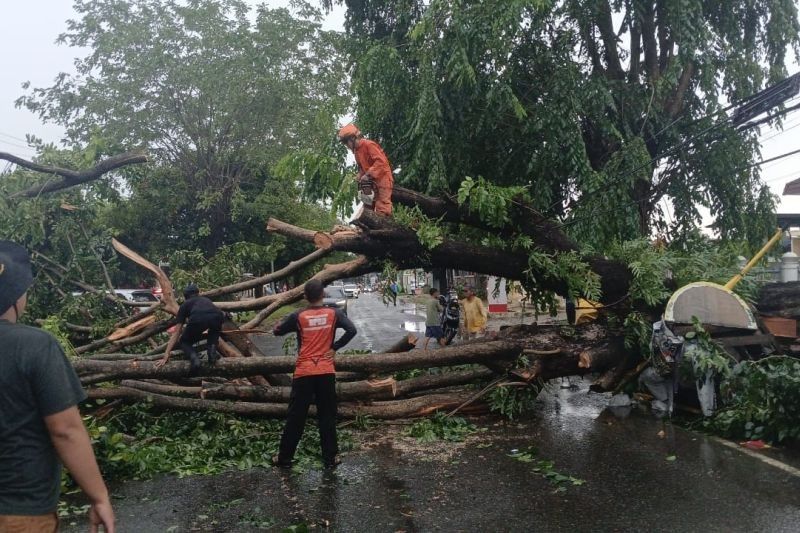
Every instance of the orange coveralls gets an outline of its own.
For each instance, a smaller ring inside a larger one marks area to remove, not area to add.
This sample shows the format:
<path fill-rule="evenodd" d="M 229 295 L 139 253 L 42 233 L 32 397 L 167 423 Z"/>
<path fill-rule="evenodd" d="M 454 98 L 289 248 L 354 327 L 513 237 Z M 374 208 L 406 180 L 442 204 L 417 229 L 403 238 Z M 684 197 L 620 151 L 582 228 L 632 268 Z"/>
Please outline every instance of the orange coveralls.
<path fill-rule="evenodd" d="M 393 184 L 393 176 L 390 164 L 386 155 L 380 146 L 376 142 L 365 139 L 360 139 L 355 149 L 354 154 L 359 170 L 359 178 L 369 173 L 375 183 L 375 196 L 372 208 L 377 212 L 388 216 L 392 216 L 392 204 L 391 199 Z"/>

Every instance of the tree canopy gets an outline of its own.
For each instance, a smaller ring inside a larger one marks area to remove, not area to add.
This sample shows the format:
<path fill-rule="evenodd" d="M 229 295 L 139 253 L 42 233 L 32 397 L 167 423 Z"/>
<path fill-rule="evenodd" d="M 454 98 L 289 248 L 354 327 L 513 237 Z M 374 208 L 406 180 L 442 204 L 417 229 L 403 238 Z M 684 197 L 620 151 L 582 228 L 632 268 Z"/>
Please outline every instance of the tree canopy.
<path fill-rule="evenodd" d="M 518 0 L 499 2 L 464 0 L 346 0 L 347 20 L 357 119 L 361 129 L 382 142 L 394 165 L 401 168 L 398 182 L 422 191 L 455 193 L 466 176 L 482 177 L 493 185 L 525 187 L 535 208 L 560 220 L 584 244 L 605 248 L 611 243 L 650 235 L 655 231 L 681 239 L 700 224 L 702 207 L 709 209 L 721 237 L 758 242 L 768 234 L 775 203 L 752 164 L 759 152 L 757 132 L 725 114 L 727 103 L 742 101 L 786 76 L 786 54 L 799 48 L 797 6 L 790 0 L 707 2 L 696 0 L 618 0 L 578 1 Z"/>
<path fill-rule="evenodd" d="M 246 3 L 236 0 L 214 0 L 188 3 L 168 0 L 117 0 L 106 2 L 79 0 L 74 5 L 80 18 L 68 22 L 68 30 L 59 37 L 59 43 L 89 50 L 76 61 L 76 75 L 60 73 L 51 87 L 29 89 L 16 103 L 38 113 L 41 118 L 65 126 L 68 141 L 77 146 L 92 142 L 106 152 L 145 147 L 156 163 L 131 173 L 125 185 L 130 196 L 120 210 L 120 233 L 145 244 L 151 235 L 164 251 L 171 247 L 198 248 L 210 255 L 223 245 L 245 240 L 263 243 L 266 238 L 257 215 L 269 201 L 258 197 L 281 193 L 289 206 L 296 190 L 292 183 L 265 187 L 273 177 L 270 169 L 282 156 L 296 149 L 330 142 L 337 118 L 347 107 L 344 65 L 339 50 L 340 35 L 321 30 L 317 11 L 302 5 L 297 14 L 261 6 L 253 14 Z"/>

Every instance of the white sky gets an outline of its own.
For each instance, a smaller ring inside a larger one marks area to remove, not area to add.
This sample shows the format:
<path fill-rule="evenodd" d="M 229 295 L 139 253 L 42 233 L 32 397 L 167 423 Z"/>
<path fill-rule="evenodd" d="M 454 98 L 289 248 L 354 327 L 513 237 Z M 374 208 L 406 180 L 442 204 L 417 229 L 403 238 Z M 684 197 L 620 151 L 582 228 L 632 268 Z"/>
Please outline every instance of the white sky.
<path fill-rule="evenodd" d="M 25 145 L 25 134 L 32 134 L 49 142 L 58 142 L 64 130 L 52 124 L 44 124 L 34 115 L 26 110 L 14 108 L 14 100 L 23 94 L 21 84 L 29 80 L 34 87 L 50 86 L 57 73 L 64 71 L 72 72 L 77 50 L 55 44 L 56 37 L 66 29 L 65 20 L 75 17 L 70 0 L 4 0 L 3 5 L 4 24 L 0 37 L 0 150 L 28 158 L 34 155 L 34 151 Z M 766 129 L 762 131 L 762 156 L 766 159 L 800 148 L 797 138 L 800 131 L 800 111 L 787 115 L 783 132 Z M 762 166 L 762 176 L 776 194 L 781 195 L 785 183 L 800 177 L 800 154 Z M 339 7 L 327 17 L 324 26 L 329 29 L 343 29 L 344 9 Z M 782 198 L 778 212 L 800 213 L 800 196 Z M 273 7 L 286 7 L 291 0 L 271 0 L 264 2 Z M 792 74 L 799 69 L 795 64 L 789 67 Z M 253 5 L 263 3 L 257 0 L 246 0 Z"/>

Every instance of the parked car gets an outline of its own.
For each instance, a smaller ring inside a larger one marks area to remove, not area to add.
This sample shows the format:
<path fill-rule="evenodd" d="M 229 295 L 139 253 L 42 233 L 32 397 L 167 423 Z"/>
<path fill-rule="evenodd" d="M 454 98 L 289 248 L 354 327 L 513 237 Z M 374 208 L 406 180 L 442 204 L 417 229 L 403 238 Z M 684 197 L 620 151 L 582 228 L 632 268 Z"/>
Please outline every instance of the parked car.
<path fill-rule="evenodd" d="M 347 296 L 344 291 L 340 286 L 330 286 L 325 289 L 323 303 L 326 307 L 341 308 L 346 316 L 348 311 Z"/>
<path fill-rule="evenodd" d="M 353 284 L 344 285 L 343 290 L 345 294 L 348 298 L 358 298 L 360 293 L 359 289 L 358 289 L 357 285 Z"/>
<path fill-rule="evenodd" d="M 155 303 L 159 301 L 150 289 L 114 289 L 114 294 L 120 298 L 130 302 L 143 303 Z M 83 291 L 76 291 L 71 293 L 73 297 L 79 297 L 86 293 Z"/>
<path fill-rule="evenodd" d="M 132 302 L 158 302 L 158 298 L 153 293 L 152 289 L 115 289 L 114 293 L 118 296 Z"/>

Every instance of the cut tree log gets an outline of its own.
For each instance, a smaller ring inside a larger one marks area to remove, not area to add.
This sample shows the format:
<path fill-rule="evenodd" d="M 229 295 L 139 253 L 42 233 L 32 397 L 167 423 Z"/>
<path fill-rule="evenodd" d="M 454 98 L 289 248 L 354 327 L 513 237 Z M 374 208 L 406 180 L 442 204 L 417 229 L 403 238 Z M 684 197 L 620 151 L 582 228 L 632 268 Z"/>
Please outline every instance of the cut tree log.
<path fill-rule="evenodd" d="M 477 369 L 443 373 L 399 380 L 392 378 L 351 382 L 337 382 L 337 397 L 340 401 L 355 400 L 385 400 L 402 398 L 418 392 L 463 385 L 489 378 L 495 374 L 486 368 Z M 227 399 L 245 401 L 285 403 L 289 401 L 291 387 L 256 386 L 239 385 L 228 383 L 223 384 L 205 383 L 200 387 L 179 386 L 171 384 L 132 380 L 122 380 L 121 386 L 169 396 L 196 398 Z"/>
<path fill-rule="evenodd" d="M 285 418 L 289 404 L 283 403 L 234 402 L 175 397 L 152 393 L 132 388 L 118 387 L 114 388 L 94 388 L 87 391 L 89 399 L 122 399 L 128 401 L 144 401 L 156 406 L 170 409 L 207 412 L 211 411 L 244 416 L 275 418 Z M 439 411 L 445 412 L 459 406 L 470 397 L 470 392 L 456 392 L 448 394 L 431 394 L 409 399 L 370 403 L 365 405 L 343 402 L 338 405 L 338 417 L 352 419 L 358 416 L 367 416 L 378 419 L 393 419 L 426 416 Z M 309 410 L 312 417 L 317 413 L 313 405 Z"/>
<path fill-rule="evenodd" d="M 755 306 L 761 315 L 800 319 L 800 281 L 796 282 L 778 283 L 769 283 L 761 287 Z"/>
<path fill-rule="evenodd" d="M 393 372 L 401 370 L 450 366 L 488 362 L 511 362 L 521 354 L 521 346 L 510 341 L 501 340 L 482 343 L 452 346 L 432 351 L 415 351 L 408 353 L 389 353 L 362 355 L 337 355 L 336 366 L 338 370 L 368 373 Z M 102 375 L 109 380 L 138 378 L 168 379 L 189 376 L 189 362 L 183 361 L 171 362 L 160 368 L 155 368 L 155 363 L 147 361 L 113 361 L 80 360 L 72 363 L 79 374 Z M 225 358 L 213 366 L 203 366 L 203 376 L 245 377 L 260 374 L 286 373 L 294 370 L 295 356 L 270 356 L 269 357 Z"/>

